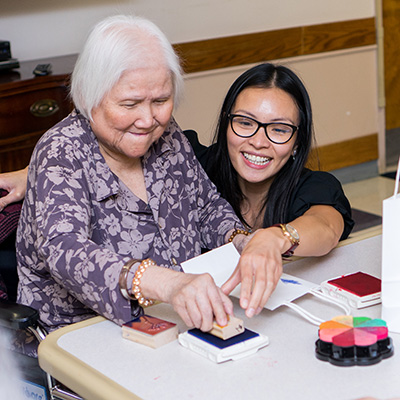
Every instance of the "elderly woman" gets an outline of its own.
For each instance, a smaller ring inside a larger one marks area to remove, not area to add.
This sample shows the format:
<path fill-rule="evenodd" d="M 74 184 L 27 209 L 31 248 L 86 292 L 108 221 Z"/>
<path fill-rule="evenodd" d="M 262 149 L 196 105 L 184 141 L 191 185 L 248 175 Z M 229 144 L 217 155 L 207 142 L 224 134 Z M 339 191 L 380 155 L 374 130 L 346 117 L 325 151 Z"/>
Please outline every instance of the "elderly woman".
<path fill-rule="evenodd" d="M 139 313 L 142 305 L 150 304 L 154 299 L 172 304 L 187 325 L 210 330 L 214 317 L 222 326 L 233 311 L 232 302 L 215 284 L 209 275 L 193 275 L 181 273 L 180 263 L 199 254 L 202 247 L 214 248 L 227 242 L 241 225 L 228 203 L 221 198 L 195 158 L 190 145 L 171 116 L 181 92 L 182 80 L 178 58 L 163 34 L 149 21 L 136 17 L 116 16 L 100 22 L 91 33 L 72 74 L 71 93 L 75 108 L 71 114 L 43 135 L 35 148 L 29 167 L 26 193 L 17 235 L 17 254 L 19 278 L 18 301 L 39 310 L 41 323 L 49 331 L 99 314 L 121 325 Z M 236 235 L 234 241 L 239 248 L 242 235 Z"/>

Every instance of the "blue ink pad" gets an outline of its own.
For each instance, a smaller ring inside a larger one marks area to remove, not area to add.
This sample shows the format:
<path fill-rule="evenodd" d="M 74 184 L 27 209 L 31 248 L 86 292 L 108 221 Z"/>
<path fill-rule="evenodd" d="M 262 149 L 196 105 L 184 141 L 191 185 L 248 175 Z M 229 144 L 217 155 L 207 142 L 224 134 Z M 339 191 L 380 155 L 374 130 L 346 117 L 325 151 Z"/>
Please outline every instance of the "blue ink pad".
<path fill-rule="evenodd" d="M 224 340 L 216 336 L 206 332 L 204 332 L 198 329 L 192 329 L 188 331 L 188 334 L 192 335 L 220 349 L 223 349 L 236 344 L 255 337 L 260 335 L 259 334 L 250 330 L 246 329 L 245 328 L 244 332 L 229 339 Z"/>
<path fill-rule="evenodd" d="M 267 346 L 269 343 L 269 339 L 265 336 L 247 329 L 242 333 L 229 339 L 224 340 L 206 332 L 203 332 L 198 329 L 193 329 L 179 335 L 178 340 L 181 345 L 209 359 L 214 362 L 219 363 L 231 360 L 237 360 L 255 353 L 261 348 Z"/>

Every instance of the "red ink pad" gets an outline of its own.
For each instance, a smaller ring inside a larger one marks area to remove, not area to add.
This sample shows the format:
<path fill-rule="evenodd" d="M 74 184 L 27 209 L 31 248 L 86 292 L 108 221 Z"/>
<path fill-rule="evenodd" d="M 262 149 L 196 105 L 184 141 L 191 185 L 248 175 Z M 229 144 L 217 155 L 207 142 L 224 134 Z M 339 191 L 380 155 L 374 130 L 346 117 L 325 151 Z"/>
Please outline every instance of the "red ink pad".
<path fill-rule="evenodd" d="M 356 308 L 362 308 L 380 303 L 381 301 L 381 280 L 373 276 L 363 272 L 358 272 L 346 275 L 345 275 L 326 281 L 321 284 L 321 288 L 323 292 L 331 296 L 348 302 L 351 307 Z"/>

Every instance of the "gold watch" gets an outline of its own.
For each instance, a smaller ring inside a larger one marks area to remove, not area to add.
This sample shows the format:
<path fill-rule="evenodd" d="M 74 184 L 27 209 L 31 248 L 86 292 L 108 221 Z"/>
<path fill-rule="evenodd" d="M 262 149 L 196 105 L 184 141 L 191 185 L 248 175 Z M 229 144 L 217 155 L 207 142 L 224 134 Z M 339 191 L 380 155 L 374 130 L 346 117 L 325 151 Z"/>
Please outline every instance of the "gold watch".
<path fill-rule="evenodd" d="M 297 231 L 292 225 L 288 224 L 276 224 L 272 226 L 275 227 L 280 227 L 284 236 L 291 242 L 291 247 L 281 256 L 285 257 L 289 257 L 293 255 L 294 251 L 298 246 L 300 243 L 300 239 L 299 235 Z"/>

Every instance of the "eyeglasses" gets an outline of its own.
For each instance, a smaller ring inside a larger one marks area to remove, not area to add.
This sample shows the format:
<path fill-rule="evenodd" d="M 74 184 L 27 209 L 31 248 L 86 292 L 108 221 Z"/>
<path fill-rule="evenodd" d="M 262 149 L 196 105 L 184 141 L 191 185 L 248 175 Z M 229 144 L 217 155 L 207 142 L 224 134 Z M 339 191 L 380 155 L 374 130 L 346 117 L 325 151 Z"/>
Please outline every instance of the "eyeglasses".
<path fill-rule="evenodd" d="M 262 123 L 252 118 L 237 114 L 229 114 L 228 117 L 233 131 L 238 137 L 248 138 L 254 136 L 260 128 L 264 128 L 265 134 L 270 141 L 276 144 L 286 144 L 292 137 L 299 127 L 285 123 Z"/>

